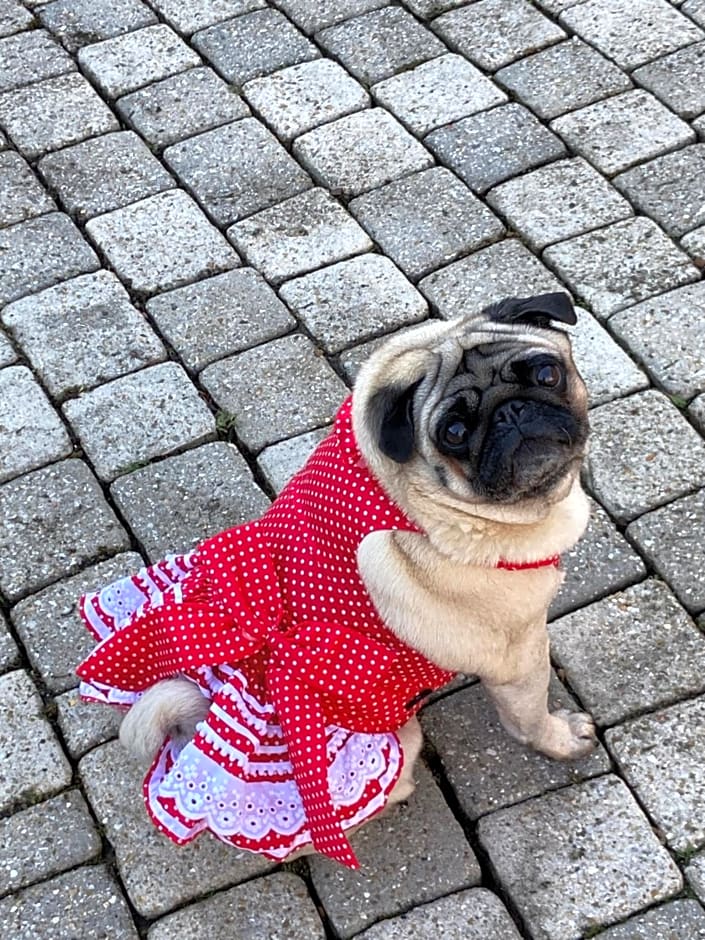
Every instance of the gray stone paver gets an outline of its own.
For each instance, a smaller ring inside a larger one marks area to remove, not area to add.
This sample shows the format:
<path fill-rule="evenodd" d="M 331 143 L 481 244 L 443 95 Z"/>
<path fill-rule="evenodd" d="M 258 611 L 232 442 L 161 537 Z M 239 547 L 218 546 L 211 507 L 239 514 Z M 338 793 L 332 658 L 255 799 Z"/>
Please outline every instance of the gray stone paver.
<path fill-rule="evenodd" d="M 283 68 L 319 57 L 318 49 L 285 17 L 277 10 L 263 8 L 199 32 L 193 38 L 194 45 L 224 78 L 239 88 L 249 80 L 275 72 Z"/>
<path fill-rule="evenodd" d="M 310 331 L 319 338 L 328 352 L 334 352 L 379 332 L 387 332 L 401 325 L 414 323 L 427 315 L 427 304 L 425 300 L 388 258 L 373 254 L 366 254 L 287 282 L 280 290 L 280 296 L 299 317 Z"/>
<path fill-rule="evenodd" d="M 247 465 L 234 446 L 223 442 L 213 442 L 124 475 L 110 487 L 113 498 L 150 560 L 156 562 L 168 554 L 187 551 L 204 538 L 259 516 L 269 507 L 269 500 L 255 483 Z"/>
<path fill-rule="evenodd" d="M 695 141 L 695 134 L 688 124 L 675 115 L 648 92 L 638 89 L 597 102 L 551 121 L 551 128 L 561 136 L 566 143 L 591 162 L 599 170 L 610 177 L 638 163 Z"/>
<path fill-rule="evenodd" d="M 7 305 L 0 314 L 3 324 L 7 327 L 53 397 L 61 399 L 72 393 L 86 390 L 124 374 L 165 359 L 165 350 L 144 316 L 130 303 L 129 296 L 114 274 L 101 270 L 71 279 Z"/>
<path fill-rule="evenodd" d="M 664 847 L 658 842 L 647 821 L 622 780 L 610 775 L 559 791 L 498 812 L 484 818 L 479 825 L 479 836 L 504 889 L 508 891 L 536 940 L 577 940 L 600 925 L 618 920 L 679 892 L 683 879 Z"/>
<path fill-rule="evenodd" d="M 312 186 L 311 179 L 292 158 L 270 132 L 255 117 L 245 119 L 211 130 L 170 147 L 164 153 L 164 159 L 185 186 L 189 188 L 205 210 L 218 225 L 228 225 L 294 196 Z"/>
<path fill-rule="evenodd" d="M 180 140 L 249 115 L 249 109 L 233 89 L 210 68 L 198 67 L 162 80 L 118 99 L 116 107 L 120 115 L 153 147 L 162 148 Z"/>
<path fill-rule="evenodd" d="M 705 482 L 705 444 L 672 403 L 658 391 L 646 390 L 619 402 L 611 402 L 594 409 L 591 414 L 592 438 L 587 464 L 587 475 L 592 491 L 618 522 L 626 522 L 700 486 Z"/>
<path fill-rule="evenodd" d="M 111 480 L 142 463 L 206 441 L 215 436 L 215 420 L 180 364 L 168 362 L 116 379 L 65 403 L 63 407 L 64 414 L 78 436 L 89 459 L 102 479 Z"/>
<path fill-rule="evenodd" d="M 543 125 L 522 105 L 510 103 L 464 119 L 432 132 L 425 139 L 425 143 L 441 163 L 450 167 L 474 190 L 481 193 L 521 172 L 566 155 L 565 149 L 559 138 Z M 517 148 L 517 140 L 522 140 L 522 146 Z"/>
<path fill-rule="evenodd" d="M 0 122 L 15 146 L 29 160 L 42 154 L 112 130 L 119 130 L 119 125 L 114 115 L 82 75 L 70 73 L 0 95 Z M 46 119 L 47 114 L 51 114 L 51 120 Z"/>
<path fill-rule="evenodd" d="M 193 199 L 180 189 L 161 193 L 90 220 L 86 226 L 86 231 L 126 286 L 138 292 L 151 294 L 179 286 L 202 277 L 236 267 L 240 261 L 219 231 L 210 224 Z"/>
<path fill-rule="evenodd" d="M 705 698 L 699 697 L 620 725 L 606 732 L 606 742 L 628 782 L 634 789 L 641 803 L 659 828 L 669 846 L 676 851 L 685 853 L 701 847 L 705 841 L 705 815 L 702 798 L 705 784 L 700 756 L 705 739 Z"/>
<path fill-rule="evenodd" d="M 705 365 L 702 352 L 705 227 L 703 186 L 705 3 L 699 0 L 341 0 L 74 0 L 0 0 L 0 478 L 0 672 L 2 691 L 0 786 L 12 791 L 0 825 L 0 922 L 12 940 L 195 936 L 423 938 L 450 935 L 476 940 L 704 937 L 705 869 L 702 777 L 705 471 Z M 182 849 L 157 834 L 142 809 L 141 775 L 116 741 L 121 711 L 80 702 L 75 667 L 93 643 L 76 613 L 77 595 L 230 525 L 259 516 L 327 432 L 362 362 L 390 335 L 418 319 L 466 314 L 501 298 L 568 289 L 581 308 L 571 333 L 575 360 L 586 381 L 593 433 L 585 483 L 596 498 L 585 537 L 562 559 L 566 578 L 550 610 L 556 669 L 576 701 L 553 680 L 551 702 L 595 711 L 608 749 L 574 765 L 549 762 L 508 738 L 470 675 L 452 684 L 422 713 L 435 782 L 421 765 L 419 793 L 353 838 L 364 868 L 352 873 L 318 858 L 279 867 L 205 837 Z M 697 899 L 671 899 L 682 883 L 651 832 L 668 847 Z M 67 414 L 87 409 L 77 434 Z"/>
<path fill-rule="evenodd" d="M 353 196 L 430 165 L 433 161 L 430 154 L 385 109 L 373 108 L 352 114 L 310 131 L 295 140 L 292 151 L 320 184 L 348 196 Z"/>
<path fill-rule="evenodd" d="M 317 39 L 324 49 L 342 63 L 352 74 L 369 86 L 398 72 L 407 70 L 426 60 L 447 52 L 445 45 L 431 32 L 425 28 L 408 12 L 398 7 L 389 6 L 346 21 L 317 34 Z"/>
<path fill-rule="evenodd" d="M 608 317 L 616 311 L 656 295 L 699 279 L 699 272 L 685 253 L 680 250 L 653 221 L 638 216 L 548 247 L 542 256 L 578 295 L 584 299 L 598 317 Z"/>
<path fill-rule="evenodd" d="M 233 270 L 157 296 L 147 302 L 146 309 L 163 335 L 189 368 L 198 371 L 214 361 L 288 332 L 295 327 L 296 321 L 260 274 L 251 268 Z"/>
<path fill-rule="evenodd" d="M 632 85 L 629 77 L 592 47 L 574 37 L 525 58 L 498 71 L 495 77 L 501 86 L 512 92 L 519 100 L 543 119 L 550 119 L 582 107 L 615 93 L 628 90 Z"/>
<path fill-rule="evenodd" d="M 71 58 L 47 32 L 40 30 L 31 30 L 6 38 L 0 39 L 0 93 L 14 88 L 57 76 L 77 68 Z"/>
<path fill-rule="evenodd" d="M 83 46 L 91 44 L 137 29 L 157 23 L 157 18 L 147 4 L 139 0 L 121 0 L 119 7 L 111 0 L 55 0 L 39 8 L 37 14 L 42 24 L 56 36 L 70 53 L 74 53 Z"/>
<path fill-rule="evenodd" d="M 0 483 L 30 470 L 66 456 L 72 451 L 72 445 L 63 424 L 28 368 L 19 365 L 0 369 Z"/>
<path fill-rule="evenodd" d="M 389 184 L 352 200 L 349 205 L 350 210 L 380 246 L 402 269 L 408 276 L 417 279 L 461 256 L 500 238 L 504 232 L 504 225 L 448 169 L 434 167 Z"/>
<path fill-rule="evenodd" d="M 126 553 L 92 566 L 79 574 L 53 585 L 19 602 L 11 611 L 11 620 L 26 651 L 33 668 L 52 693 L 60 693 L 77 685 L 79 680 L 75 673 L 76 666 L 93 649 L 94 641 L 78 613 L 78 600 L 82 595 L 135 572 L 144 565 L 137 553 Z"/>
<path fill-rule="evenodd" d="M 73 789 L 0 821 L 0 894 L 6 894 L 88 861 L 101 853 L 101 841 L 84 800 L 79 791 Z"/>
<path fill-rule="evenodd" d="M 564 38 L 566 34 L 558 25 L 543 15 L 526 0 L 480 0 L 480 2 L 448 13 L 433 22 L 434 28 L 450 46 L 463 54 L 485 70 L 493 71 L 503 66 Z"/>
<path fill-rule="evenodd" d="M 78 61 L 85 72 L 109 98 L 115 98 L 155 81 L 186 70 L 201 63 L 201 57 L 192 50 L 165 24 L 157 24 L 85 47 L 78 54 Z"/>
<path fill-rule="evenodd" d="M 568 682 L 599 724 L 610 725 L 643 711 L 658 707 L 705 690 L 705 639 L 664 584 L 657 580 L 647 580 L 553 622 L 549 628 L 553 658 L 565 673 Z"/>
<path fill-rule="evenodd" d="M 43 707 L 37 691 L 28 674 L 20 669 L 0 677 L 0 701 L 4 718 L 0 731 L 0 763 L 2 770 L 0 781 L 0 811 L 4 814 L 9 810 L 24 803 L 34 803 L 51 796 L 67 787 L 71 780 L 71 768 L 49 723 L 43 713 Z"/>
<path fill-rule="evenodd" d="M 32 472 L 0 486 L 0 589 L 10 600 L 16 600 L 82 568 L 90 561 L 109 556 L 129 547 L 128 537 L 104 498 L 98 483 L 85 464 L 72 458 Z"/>
<path fill-rule="evenodd" d="M 316 349 L 306 337 L 297 333 L 271 342 L 208 366 L 201 374 L 201 381 L 221 409 L 232 416 L 233 428 L 246 446 L 254 450 L 330 422 L 346 394 L 346 388 L 324 359 L 316 355 Z M 277 414 L 277 423 L 271 421 L 271 414 Z"/>
<path fill-rule="evenodd" d="M 359 871 L 352 871 L 321 857 L 314 857 L 310 863 L 313 882 L 321 902 L 339 936 L 346 940 L 375 921 L 407 911 L 411 903 L 423 903 L 441 895 L 477 885 L 479 881 L 479 865 L 458 824 L 452 815 L 428 769 L 418 764 L 414 776 L 417 788 L 408 805 L 398 805 L 353 837 L 354 848 L 362 866 Z M 408 844 L 403 866 L 399 865 L 396 847 L 400 844 Z"/>

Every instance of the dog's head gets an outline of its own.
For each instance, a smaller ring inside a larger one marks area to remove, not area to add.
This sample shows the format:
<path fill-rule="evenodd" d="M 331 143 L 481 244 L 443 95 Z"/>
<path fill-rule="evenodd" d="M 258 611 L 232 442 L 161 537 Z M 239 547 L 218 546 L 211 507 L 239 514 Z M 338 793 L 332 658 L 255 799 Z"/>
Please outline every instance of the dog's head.
<path fill-rule="evenodd" d="M 568 294 L 554 293 L 525 299 L 511 298 L 486 308 L 480 315 L 462 317 L 452 321 L 428 323 L 392 338 L 366 362 L 355 385 L 353 412 L 355 430 L 363 455 L 374 473 L 408 509 L 425 498 L 467 502 L 476 514 L 493 516 L 493 508 L 555 503 L 566 495 L 578 474 L 588 435 L 587 393 L 572 359 L 569 339 L 559 324 L 573 324 L 577 320 Z"/>

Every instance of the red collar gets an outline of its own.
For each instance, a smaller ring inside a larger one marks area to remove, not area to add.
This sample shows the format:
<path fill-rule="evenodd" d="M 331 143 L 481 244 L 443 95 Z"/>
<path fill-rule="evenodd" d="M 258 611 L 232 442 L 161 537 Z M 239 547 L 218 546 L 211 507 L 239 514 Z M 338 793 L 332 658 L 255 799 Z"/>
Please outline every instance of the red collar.
<path fill-rule="evenodd" d="M 550 557 L 534 561 L 524 562 L 510 562 L 504 559 L 500 559 L 494 567 L 511 571 L 534 569 L 546 567 L 554 567 L 558 568 L 560 565 L 560 555 L 555 555 Z"/>

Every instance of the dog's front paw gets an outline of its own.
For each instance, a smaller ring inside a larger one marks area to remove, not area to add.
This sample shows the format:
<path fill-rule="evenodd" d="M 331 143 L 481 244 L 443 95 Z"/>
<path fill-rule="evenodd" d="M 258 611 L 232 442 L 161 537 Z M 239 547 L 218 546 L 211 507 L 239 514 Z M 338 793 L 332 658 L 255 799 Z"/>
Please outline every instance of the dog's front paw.
<path fill-rule="evenodd" d="M 555 759 L 564 760 L 573 760 L 587 756 L 595 747 L 597 743 L 594 722 L 589 714 L 582 712 L 570 712 L 566 709 L 562 709 L 549 715 L 544 734 L 540 740 L 534 743 L 534 747 L 542 753 Z"/>

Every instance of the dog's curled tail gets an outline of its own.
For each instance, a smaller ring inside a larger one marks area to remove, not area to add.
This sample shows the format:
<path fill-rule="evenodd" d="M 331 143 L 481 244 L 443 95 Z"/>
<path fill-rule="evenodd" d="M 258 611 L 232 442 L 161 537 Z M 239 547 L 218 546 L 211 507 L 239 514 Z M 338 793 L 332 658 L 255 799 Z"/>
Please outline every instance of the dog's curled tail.
<path fill-rule="evenodd" d="M 197 724 L 208 714 L 209 702 L 194 683 L 185 679 L 168 679 L 160 682 L 151 688 L 130 708 L 121 725 L 119 736 L 121 744 L 136 757 L 145 762 L 150 762 L 167 736 L 179 742 L 185 743 L 193 737 Z"/>

